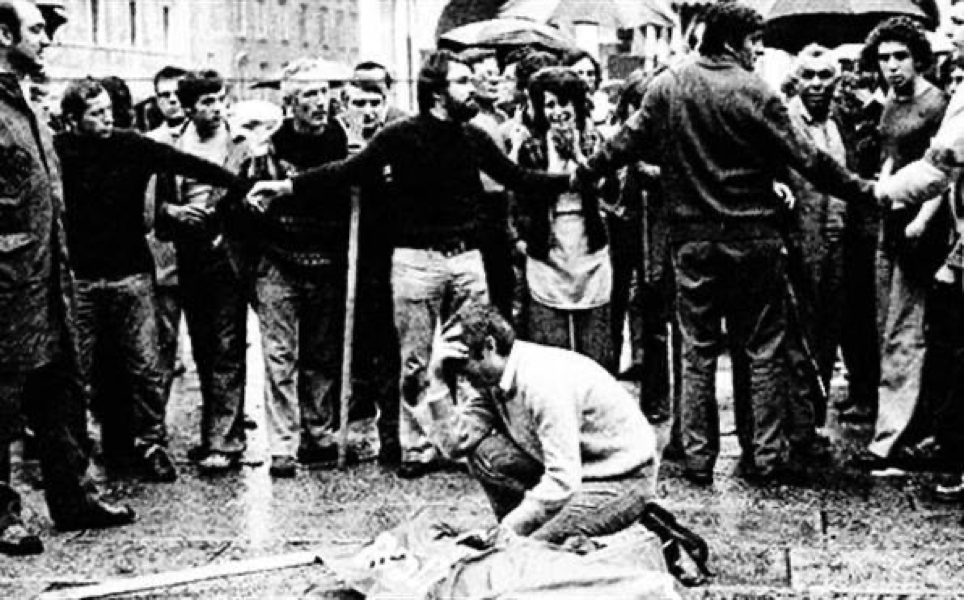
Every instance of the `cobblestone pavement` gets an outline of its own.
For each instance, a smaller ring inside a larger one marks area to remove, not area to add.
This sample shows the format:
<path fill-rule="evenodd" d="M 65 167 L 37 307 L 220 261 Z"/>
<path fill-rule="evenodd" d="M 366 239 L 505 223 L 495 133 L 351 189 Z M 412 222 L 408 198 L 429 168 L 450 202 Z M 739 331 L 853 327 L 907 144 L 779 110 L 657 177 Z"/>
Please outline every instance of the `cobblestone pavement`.
<path fill-rule="evenodd" d="M 199 398 L 196 377 L 190 372 L 178 381 L 169 414 L 180 478 L 174 485 L 146 484 L 133 478 L 101 482 L 111 499 L 131 503 L 141 516 L 137 524 L 123 529 L 62 534 L 51 531 L 40 491 L 25 493 L 26 514 L 45 534 L 47 553 L 23 560 L 0 557 L 0 598 L 29 598 L 50 588 L 318 548 L 329 554 L 344 554 L 420 509 L 458 525 L 481 526 L 492 522 L 482 490 L 462 473 L 440 473 L 414 481 L 401 480 L 372 462 L 345 471 L 301 471 L 295 479 L 272 481 L 264 464 L 218 478 L 201 478 L 183 456 L 196 439 Z M 922 475 L 881 481 L 837 466 L 816 474 L 806 486 L 753 487 L 732 474 L 738 454 L 728 399 L 728 373 L 721 372 L 719 386 L 724 412 L 724 448 L 715 486 L 710 491 L 687 486 L 672 463 L 665 463 L 659 488 L 662 502 L 710 540 L 716 577 L 711 586 L 685 592 L 686 598 L 964 598 L 964 528 L 961 507 L 936 504 L 927 493 L 933 477 Z M 338 584 L 321 565 L 171 588 L 138 598 L 335 598 Z M 247 413 L 259 423 L 264 421 L 258 344 L 251 343 Z M 870 431 L 830 427 L 839 463 L 865 441 Z M 249 457 L 267 459 L 263 426 L 251 432 Z M 361 423 L 352 434 L 356 444 L 369 449 L 374 435 L 370 423 Z M 35 475 L 30 464 L 16 470 L 22 489 L 29 489 Z M 839 377 L 833 390 L 838 396 L 845 382 Z"/>

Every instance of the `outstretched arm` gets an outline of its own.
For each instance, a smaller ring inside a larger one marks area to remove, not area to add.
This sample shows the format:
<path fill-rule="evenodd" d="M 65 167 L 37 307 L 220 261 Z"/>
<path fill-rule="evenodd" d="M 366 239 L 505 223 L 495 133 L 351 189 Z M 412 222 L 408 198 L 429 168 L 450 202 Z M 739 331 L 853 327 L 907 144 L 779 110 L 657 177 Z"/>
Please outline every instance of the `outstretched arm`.
<path fill-rule="evenodd" d="M 200 157 L 184 152 L 172 146 L 154 140 L 145 136 L 139 136 L 137 148 L 139 155 L 133 158 L 149 165 L 154 174 L 172 173 L 186 177 L 218 187 L 242 189 L 245 184 L 240 177 L 223 167 Z"/>

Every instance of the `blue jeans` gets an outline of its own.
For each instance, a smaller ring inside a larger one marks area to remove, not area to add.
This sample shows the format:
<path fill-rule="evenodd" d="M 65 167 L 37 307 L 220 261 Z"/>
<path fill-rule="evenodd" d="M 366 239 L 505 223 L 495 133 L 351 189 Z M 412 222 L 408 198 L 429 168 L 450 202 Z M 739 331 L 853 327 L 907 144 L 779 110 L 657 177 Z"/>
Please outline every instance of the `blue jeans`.
<path fill-rule="evenodd" d="M 395 324 L 399 339 L 401 367 L 400 394 L 406 401 L 402 403 L 399 418 L 399 438 L 403 462 L 431 462 L 437 458 L 437 454 L 408 407 L 415 406 L 427 386 L 426 373 L 434 331 L 437 324 L 443 323 L 467 301 L 488 302 L 487 284 L 481 254 L 477 249 L 450 256 L 436 251 L 410 248 L 398 248 L 393 253 L 392 282 Z"/>
<path fill-rule="evenodd" d="M 635 473 L 623 477 L 604 480 L 583 480 L 581 487 L 563 508 L 545 523 L 530 534 L 531 538 L 559 544 L 572 535 L 597 536 L 612 534 L 624 529 L 640 518 L 647 502 L 655 496 L 655 468 L 650 464 Z M 544 472 L 544 467 L 526 453 L 508 437 L 501 433 L 492 433 L 479 444 L 469 458 L 470 472 L 481 484 L 499 521 L 520 504 L 526 491 L 536 486 Z"/>
<path fill-rule="evenodd" d="M 338 426 L 338 408 L 343 341 L 346 268 L 328 265 L 300 271 L 269 256 L 264 256 L 258 269 L 256 282 L 257 312 L 260 320 L 266 379 L 265 395 L 269 448 L 272 456 L 294 456 L 299 446 L 328 446 L 335 443 L 333 435 Z"/>
<path fill-rule="evenodd" d="M 81 376 L 86 386 L 90 386 L 95 350 L 99 340 L 109 339 L 116 349 L 122 371 L 120 375 L 128 381 L 131 395 L 133 421 L 132 426 L 135 444 L 141 451 L 156 445 L 165 446 L 167 437 L 165 424 L 166 406 L 159 358 L 158 316 L 152 275 L 144 273 L 120 279 L 77 279 L 77 326 L 79 334 Z"/>

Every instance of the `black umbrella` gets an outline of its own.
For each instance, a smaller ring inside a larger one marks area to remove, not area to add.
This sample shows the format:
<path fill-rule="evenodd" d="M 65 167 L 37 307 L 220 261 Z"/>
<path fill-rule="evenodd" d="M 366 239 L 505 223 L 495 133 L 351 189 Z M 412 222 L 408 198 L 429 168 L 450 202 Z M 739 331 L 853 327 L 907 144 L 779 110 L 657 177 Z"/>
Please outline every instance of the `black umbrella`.
<path fill-rule="evenodd" d="M 567 51 L 576 48 L 575 42 L 560 30 L 546 24 L 527 19 L 515 18 L 497 18 L 468 24 L 449 31 L 439 38 L 439 47 L 451 47 L 456 50 L 471 47 L 485 47 L 501 49 L 524 46 L 535 47 L 551 51 Z"/>
<path fill-rule="evenodd" d="M 749 3 L 762 13 L 766 20 L 764 39 L 766 45 L 797 53 L 805 45 L 815 42 L 832 47 L 847 43 L 861 43 L 875 26 L 885 19 L 893 16 L 904 15 L 916 18 L 932 30 L 938 25 L 939 13 L 934 0 L 750 0 Z"/>

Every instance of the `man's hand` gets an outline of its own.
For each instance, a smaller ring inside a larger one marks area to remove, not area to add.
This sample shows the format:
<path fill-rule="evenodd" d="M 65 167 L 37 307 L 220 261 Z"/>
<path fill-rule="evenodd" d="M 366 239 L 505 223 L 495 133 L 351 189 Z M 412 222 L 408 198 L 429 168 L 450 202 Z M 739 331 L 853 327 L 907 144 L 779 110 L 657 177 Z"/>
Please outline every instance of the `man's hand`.
<path fill-rule="evenodd" d="M 775 181 L 773 184 L 773 189 L 776 194 L 789 210 L 793 210 L 796 203 L 796 198 L 789 186 L 781 182 Z"/>
<path fill-rule="evenodd" d="M 905 228 L 904 234 L 906 239 L 911 240 L 916 240 L 922 237 L 926 230 L 927 226 L 927 221 L 919 218 L 914 218 Z"/>
<path fill-rule="evenodd" d="M 438 381 L 445 381 L 445 365 L 451 361 L 465 361 L 468 357 L 468 349 L 459 339 L 462 334 L 461 324 L 444 331 L 436 327 L 428 370 L 429 376 Z"/>
<path fill-rule="evenodd" d="M 179 224 L 198 228 L 203 227 L 214 211 L 206 206 L 196 204 L 180 205 L 166 204 L 163 209 L 167 216 Z"/>
<path fill-rule="evenodd" d="M 901 205 L 895 202 L 887 193 L 887 185 L 892 177 L 894 162 L 892 158 L 888 158 L 884 163 L 881 168 L 878 179 L 874 187 L 874 194 L 880 206 L 886 208 L 899 208 Z"/>
<path fill-rule="evenodd" d="M 514 538 L 519 537 L 515 532 L 501 524 L 488 528 L 471 530 L 461 535 L 456 539 L 456 543 L 477 550 L 487 550 L 498 545 L 504 545 Z"/>
<path fill-rule="evenodd" d="M 265 212 L 273 201 L 283 196 L 290 196 L 293 192 L 293 185 L 290 179 L 279 181 L 260 181 L 255 184 L 246 196 L 245 201 L 251 208 L 259 212 Z"/>

